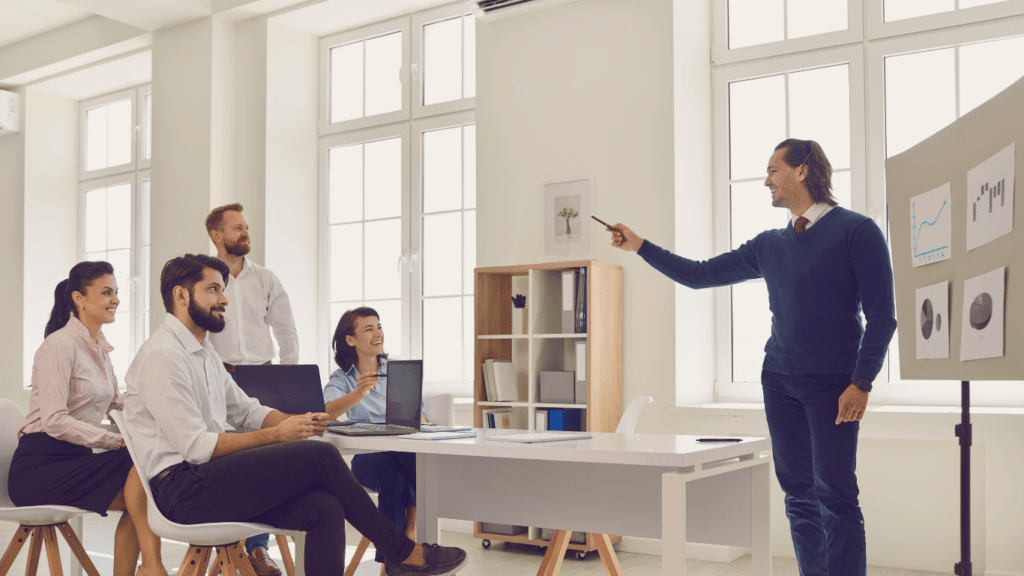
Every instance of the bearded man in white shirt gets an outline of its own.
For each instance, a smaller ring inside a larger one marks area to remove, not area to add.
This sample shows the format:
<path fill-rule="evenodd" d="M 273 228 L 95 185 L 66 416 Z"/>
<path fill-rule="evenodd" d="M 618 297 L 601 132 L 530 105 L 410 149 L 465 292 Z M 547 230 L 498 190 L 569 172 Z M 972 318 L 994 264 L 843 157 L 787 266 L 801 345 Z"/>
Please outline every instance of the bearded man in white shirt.
<path fill-rule="evenodd" d="M 226 289 L 228 299 L 231 303 L 224 312 L 225 328 L 221 333 L 209 333 L 210 340 L 233 378 L 235 365 L 268 365 L 276 355 L 271 336 L 271 328 L 280 346 L 280 364 L 294 364 L 298 362 L 298 338 L 288 296 L 277 276 L 270 270 L 246 258 L 251 249 L 249 229 L 241 204 L 236 203 L 214 208 L 205 220 L 206 228 L 218 252 L 218 258 L 227 264 L 232 278 Z M 281 570 L 267 553 L 269 534 L 262 534 L 246 540 L 246 551 L 258 576 L 281 576 Z"/>

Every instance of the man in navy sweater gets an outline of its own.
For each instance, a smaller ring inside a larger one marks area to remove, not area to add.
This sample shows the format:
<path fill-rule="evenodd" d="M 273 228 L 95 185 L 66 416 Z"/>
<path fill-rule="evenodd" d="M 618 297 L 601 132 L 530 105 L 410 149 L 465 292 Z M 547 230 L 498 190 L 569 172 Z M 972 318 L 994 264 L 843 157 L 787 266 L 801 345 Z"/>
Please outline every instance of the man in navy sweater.
<path fill-rule="evenodd" d="M 771 193 L 773 206 L 791 210 L 791 224 L 784 229 L 768 230 L 734 250 L 699 263 L 676 255 L 649 242 L 621 223 L 610 229 L 614 247 L 637 252 L 645 261 L 676 282 L 695 289 L 729 285 L 757 278 L 765 279 L 773 319 L 762 371 L 762 388 L 777 477 L 785 494 L 786 508 L 801 576 L 862 576 L 866 574 L 865 534 L 855 473 L 857 436 L 873 381 L 880 370 L 895 326 L 892 268 L 884 234 L 870 218 L 838 206 L 831 192 L 831 166 L 817 142 L 791 139 L 779 144 L 769 161 L 765 183 Z"/>

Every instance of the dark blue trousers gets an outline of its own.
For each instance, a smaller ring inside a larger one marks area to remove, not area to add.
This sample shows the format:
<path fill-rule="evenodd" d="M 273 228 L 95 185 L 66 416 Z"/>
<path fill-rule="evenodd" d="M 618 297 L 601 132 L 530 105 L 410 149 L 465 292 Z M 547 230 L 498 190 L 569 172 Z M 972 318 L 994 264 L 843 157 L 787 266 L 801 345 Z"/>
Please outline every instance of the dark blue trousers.
<path fill-rule="evenodd" d="M 269 533 L 265 533 L 246 538 L 244 546 L 247 554 L 258 548 L 261 548 L 267 550 L 269 546 Z M 234 371 L 228 373 L 237 383 L 237 377 Z"/>
<path fill-rule="evenodd" d="M 378 507 L 383 516 L 391 520 L 398 531 L 404 533 L 407 523 L 407 506 L 416 506 L 416 453 L 390 452 L 377 452 L 353 456 L 352 465 L 352 473 L 362 485 L 378 493 Z M 383 562 L 383 556 L 378 552 L 376 556 L 376 562 Z"/>
<path fill-rule="evenodd" d="M 762 382 L 767 420 L 771 438 L 776 475 L 785 495 L 786 510 L 801 576 L 866 576 L 866 551 L 864 521 L 858 501 L 858 489 L 855 471 L 859 422 L 836 424 L 839 397 L 849 386 L 851 379 L 849 374 L 794 376 L 762 371 Z"/>

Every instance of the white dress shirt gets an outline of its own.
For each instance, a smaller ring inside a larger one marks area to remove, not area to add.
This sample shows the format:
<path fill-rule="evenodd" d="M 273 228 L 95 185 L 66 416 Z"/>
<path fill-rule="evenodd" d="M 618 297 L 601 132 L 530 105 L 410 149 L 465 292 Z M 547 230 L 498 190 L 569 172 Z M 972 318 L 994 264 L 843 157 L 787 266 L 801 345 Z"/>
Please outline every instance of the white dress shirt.
<path fill-rule="evenodd" d="M 127 390 L 124 403 L 126 424 L 136 447 L 137 462 L 148 479 L 170 466 L 186 461 L 193 464 L 209 462 L 217 443 L 218 434 L 226 432 L 229 425 L 240 432 L 260 429 L 264 420 L 273 410 L 246 395 L 233 380 L 207 337 L 202 343 L 173 315 L 168 315 L 139 350 L 126 375 Z"/>
<path fill-rule="evenodd" d="M 809 220 L 804 226 L 804 230 L 806 230 L 813 226 L 819 219 L 832 210 L 833 206 L 822 202 L 814 204 L 801 215 Z M 791 224 L 795 229 L 796 225 L 796 222 L 801 216 L 791 213 Z"/>
<path fill-rule="evenodd" d="M 209 333 L 208 337 L 224 362 L 234 365 L 257 365 L 264 364 L 274 359 L 275 351 L 270 331 L 273 327 L 274 336 L 280 346 L 280 363 L 285 364 L 296 364 L 298 360 L 298 339 L 289 299 L 281 283 L 275 274 L 266 268 L 247 259 L 243 259 L 243 267 L 238 276 L 230 279 L 225 290 L 228 302 L 224 315 L 226 325 L 223 331 L 217 334 Z"/>

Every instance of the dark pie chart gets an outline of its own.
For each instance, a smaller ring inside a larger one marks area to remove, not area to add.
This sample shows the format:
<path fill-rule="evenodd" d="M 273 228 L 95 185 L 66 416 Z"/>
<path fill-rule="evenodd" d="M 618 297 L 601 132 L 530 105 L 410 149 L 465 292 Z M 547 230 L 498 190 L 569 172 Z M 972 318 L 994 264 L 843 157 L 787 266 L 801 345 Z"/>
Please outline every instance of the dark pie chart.
<path fill-rule="evenodd" d="M 990 321 L 992 316 L 992 307 L 993 301 L 990 294 L 983 292 L 977 296 L 971 304 L 970 313 L 970 323 L 972 327 L 977 330 L 982 330 L 986 328 Z"/>
<path fill-rule="evenodd" d="M 922 305 L 920 320 L 920 326 L 922 335 L 927 341 L 932 334 L 933 328 L 935 321 L 933 306 L 930 299 L 925 299 Z"/>

